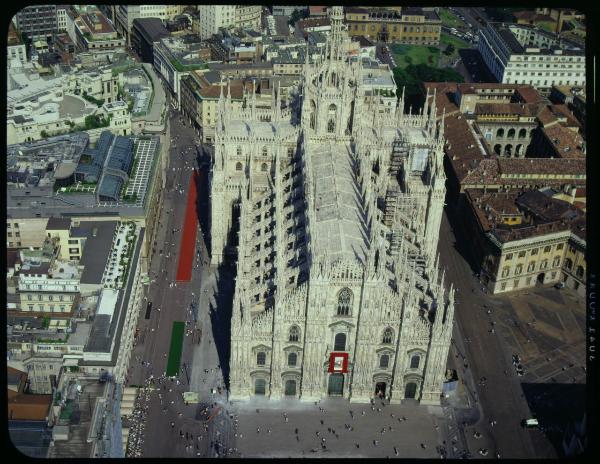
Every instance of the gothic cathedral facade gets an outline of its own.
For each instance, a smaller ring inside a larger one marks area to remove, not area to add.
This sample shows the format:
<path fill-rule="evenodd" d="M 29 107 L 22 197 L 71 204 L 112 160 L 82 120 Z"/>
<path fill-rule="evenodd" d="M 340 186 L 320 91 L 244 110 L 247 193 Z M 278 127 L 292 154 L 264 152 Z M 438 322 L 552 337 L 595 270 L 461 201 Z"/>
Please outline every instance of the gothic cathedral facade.
<path fill-rule="evenodd" d="M 404 96 L 397 98 L 395 107 L 365 86 L 366 70 L 361 59 L 348 54 L 349 39 L 342 23 L 342 7 L 330 9 L 332 29 L 321 55 L 310 60 L 307 51 L 304 71 L 294 104 L 282 105 L 279 91 L 274 92 L 272 110 L 256 108 L 255 94 L 248 95 L 246 106 L 234 110 L 227 88 L 221 94 L 210 178 L 211 202 L 211 262 L 218 265 L 228 252 L 237 254 L 237 271 L 231 323 L 230 396 L 232 400 L 248 399 L 256 395 L 312 401 L 328 396 L 341 396 L 353 402 L 366 402 L 376 395 L 388 398 L 393 403 L 411 397 L 425 404 L 439 404 L 452 333 L 455 291 L 444 284 L 444 272 L 440 269 L 437 248 L 445 191 L 445 177 L 443 169 L 443 117 L 438 121 L 434 98 L 429 98 L 420 114 L 404 114 Z"/>

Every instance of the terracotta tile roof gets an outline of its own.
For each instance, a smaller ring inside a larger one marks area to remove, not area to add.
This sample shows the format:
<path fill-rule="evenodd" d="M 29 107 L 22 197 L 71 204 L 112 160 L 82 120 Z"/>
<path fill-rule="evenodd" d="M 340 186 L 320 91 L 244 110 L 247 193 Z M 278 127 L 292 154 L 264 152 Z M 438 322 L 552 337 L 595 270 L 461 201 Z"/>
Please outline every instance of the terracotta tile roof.
<path fill-rule="evenodd" d="M 327 17 L 317 17 L 315 18 L 308 18 L 298 21 L 297 26 L 302 31 L 307 28 L 313 27 L 330 26 L 330 19 Z"/>
<path fill-rule="evenodd" d="M 47 418 L 52 401 L 52 395 L 20 394 L 8 399 L 8 419 L 13 420 L 43 420 Z"/>
<path fill-rule="evenodd" d="M 548 106 L 544 106 L 538 114 L 537 116 L 538 120 L 543 127 L 549 126 L 557 123 L 558 119 L 554 113 L 550 109 Z"/>
<path fill-rule="evenodd" d="M 499 176 L 499 169 L 497 159 L 482 159 L 477 166 L 465 175 L 461 182 L 463 186 L 472 185 L 495 185 L 502 182 Z"/>
<path fill-rule="evenodd" d="M 539 175 L 556 174 L 558 177 L 560 174 L 571 175 L 586 175 L 586 163 L 584 159 L 562 159 L 540 158 L 527 158 L 523 159 L 511 158 L 498 158 L 499 170 L 502 177 L 511 174 L 524 174 Z"/>
<path fill-rule="evenodd" d="M 507 192 L 487 192 L 481 189 L 465 189 L 467 199 L 483 233 L 491 232 L 498 240 L 504 243 L 566 230 L 570 230 L 585 241 L 585 214 L 567 203 L 560 200 L 552 199 L 537 191 L 528 191 L 524 193 L 519 191 Z M 562 209 L 570 211 L 571 216 L 549 221 L 524 215 L 525 209 L 518 203 L 523 203 L 523 196 L 532 198 L 538 195 L 544 197 L 541 201 L 550 202 L 559 202 L 568 205 Z M 523 215 L 525 222 L 519 225 L 511 226 L 503 223 L 503 217 L 509 215 Z"/>
<path fill-rule="evenodd" d="M 310 5 L 309 8 L 309 14 L 311 15 L 326 14 L 328 6 L 320 6 Z"/>
<path fill-rule="evenodd" d="M 9 396 L 16 396 L 16 394 L 22 393 L 26 383 L 28 376 L 27 372 L 26 372 L 7 366 L 7 385 L 16 385 L 18 390 L 14 391 L 9 388 Z M 12 392 L 15 395 L 11 395 Z"/>
<path fill-rule="evenodd" d="M 567 127 L 581 129 L 581 124 L 573 114 L 570 110 L 567 105 L 563 104 L 557 104 L 555 105 L 550 105 L 548 108 L 558 119 L 562 126 Z"/>
<path fill-rule="evenodd" d="M 519 85 L 516 90 L 516 92 L 521 99 L 525 103 L 540 103 L 545 100 L 535 88 L 531 86 Z"/>
<path fill-rule="evenodd" d="M 454 101 L 454 95 L 457 91 L 457 84 L 453 82 L 423 82 L 424 90 L 424 94 L 426 94 L 428 88 L 431 94 L 436 90 L 436 106 L 438 111 L 439 118 L 445 108 L 446 117 L 447 117 L 456 113 L 460 110 Z"/>
<path fill-rule="evenodd" d="M 553 147 L 555 152 L 555 156 L 566 158 L 585 158 L 585 155 L 582 150 L 584 141 L 582 136 L 571 130 L 559 124 L 548 127 L 544 127 L 542 131 L 547 139 Z"/>
<path fill-rule="evenodd" d="M 477 103 L 475 107 L 475 114 L 494 114 L 505 115 L 503 114 L 517 115 L 527 117 L 534 117 L 538 115 L 539 110 L 539 106 L 535 104 L 515 103 Z"/>
<path fill-rule="evenodd" d="M 444 133 L 447 139 L 445 146 L 445 151 L 453 167 L 459 182 L 463 182 L 464 178 L 474 170 L 484 158 L 484 156 L 472 131 L 471 131 L 466 119 L 463 115 L 458 113 L 445 118 L 445 122 Z"/>
<path fill-rule="evenodd" d="M 518 84 L 489 83 L 459 83 L 457 87 L 461 94 L 478 94 L 477 90 L 488 89 L 502 89 L 515 91 L 519 86 Z"/>
<path fill-rule="evenodd" d="M 215 84 L 200 89 L 199 93 L 203 98 L 216 99 L 220 98 L 221 90 L 221 86 Z M 232 99 L 241 100 L 243 97 L 243 84 L 235 82 L 231 84 L 230 89 Z M 223 95 L 227 97 L 227 87 L 226 84 L 223 88 Z"/>
<path fill-rule="evenodd" d="M 520 195 L 516 200 L 516 204 L 523 210 L 535 216 L 539 220 L 545 222 L 549 222 L 561 220 L 571 220 L 578 217 L 578 212 L 573 208 L 571 204 L 563 200 L 552 198 L 537 190 L 529 190 Z"/>

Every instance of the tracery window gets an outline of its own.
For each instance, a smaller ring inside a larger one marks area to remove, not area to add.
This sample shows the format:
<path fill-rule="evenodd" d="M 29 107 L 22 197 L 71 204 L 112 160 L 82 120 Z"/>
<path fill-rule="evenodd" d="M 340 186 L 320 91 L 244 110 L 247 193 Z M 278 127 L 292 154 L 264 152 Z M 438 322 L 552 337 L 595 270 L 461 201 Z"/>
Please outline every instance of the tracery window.
<path fill-rule="evenodd" d="M 290 328 L 289 335 L 289 341 L 292 342 L 298 342 L 300 337 L 300 332 L 297 326 L 293 326 Z"/>
<path fill-rule="evenodd" d="M 349 315 L 352 301 L 352 293 L 349 288 L 344 288 L 339 292 L 338 298 L 337 315 Z"/>
<path fill-rule="evenodd" d="M 391 328 L 386 328 L 383 335 L 382 343 L 385 344 L 391 344 L 393 339 L 393 332 Z"/>

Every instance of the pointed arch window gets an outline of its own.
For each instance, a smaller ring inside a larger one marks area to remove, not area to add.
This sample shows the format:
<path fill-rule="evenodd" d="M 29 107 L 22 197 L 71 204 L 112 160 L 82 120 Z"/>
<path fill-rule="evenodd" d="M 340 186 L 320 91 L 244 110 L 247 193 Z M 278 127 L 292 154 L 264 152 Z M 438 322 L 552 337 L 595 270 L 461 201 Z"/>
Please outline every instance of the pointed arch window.
<path fill-rule="evenodd" d="M 394 338 L 393 331 L 391 328 L 386 328 L 383 335 L 382 342 L 384 344 L 391 344 Z"/>
<path fill-rule="evenodd" d="M 237 162 L 236 165 L 236 171 L 242 171 L 242 164 L 241 162 Z"/>
<path fill-rule="evenodd" d="M 236 150 L 237 157 L 238 156 L 242 156 L 242 150 L 241 146 L 238 146 Z"/>
<path fill-rule="evenodd" d="M 351 290 L 347 288 L 343 288 L 338 295 L 337 315 L 345 316 L 350 315 L 350 311 L 352 304 L 352 294 Z"/>
<path fill-rule="evenodd" d="M 266 172 L 268 168 L 268 167 L 266 163 L 262 163 L 261 167 L 261 171 L 264 172 Z"/>
<path fill-rule="evenodd" d="M 328 133 L 333 133 L 335 130 L 335 121 L 333 120 L 329 120 L 327 128 Z"/>
<path fill-rule="evenodd" d="M 292 342 L 298 342 L 300 338 L 300 331 L 298 327 L 297 326 L 293 326 L 290 328 L 289 335 L 289 341 Z"/>
<path fill-rule="evenodd" d="M 262 155 L 266 157 L 268 155 L 268 151 L 267 147 L 263 147 L 262 150 Z"/>

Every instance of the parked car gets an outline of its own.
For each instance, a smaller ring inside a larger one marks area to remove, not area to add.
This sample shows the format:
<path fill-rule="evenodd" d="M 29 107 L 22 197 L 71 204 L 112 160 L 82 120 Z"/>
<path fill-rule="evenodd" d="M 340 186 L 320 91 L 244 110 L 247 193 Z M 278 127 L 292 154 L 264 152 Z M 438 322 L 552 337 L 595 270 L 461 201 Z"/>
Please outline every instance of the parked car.
<path fill-rule="evenodd" d="M 559 282 L 553 286 L 557 289 L 561 289 L 565 287 L 565 283 L 563 282 Z"/>
<path fill-rule="evenodd" d="M 528 419 L 523 419 L 521 422 L 521 426 L 525 428 L 538 428 L 539 426 L 538 420 L 534 418 L 530 418 Z"/>

